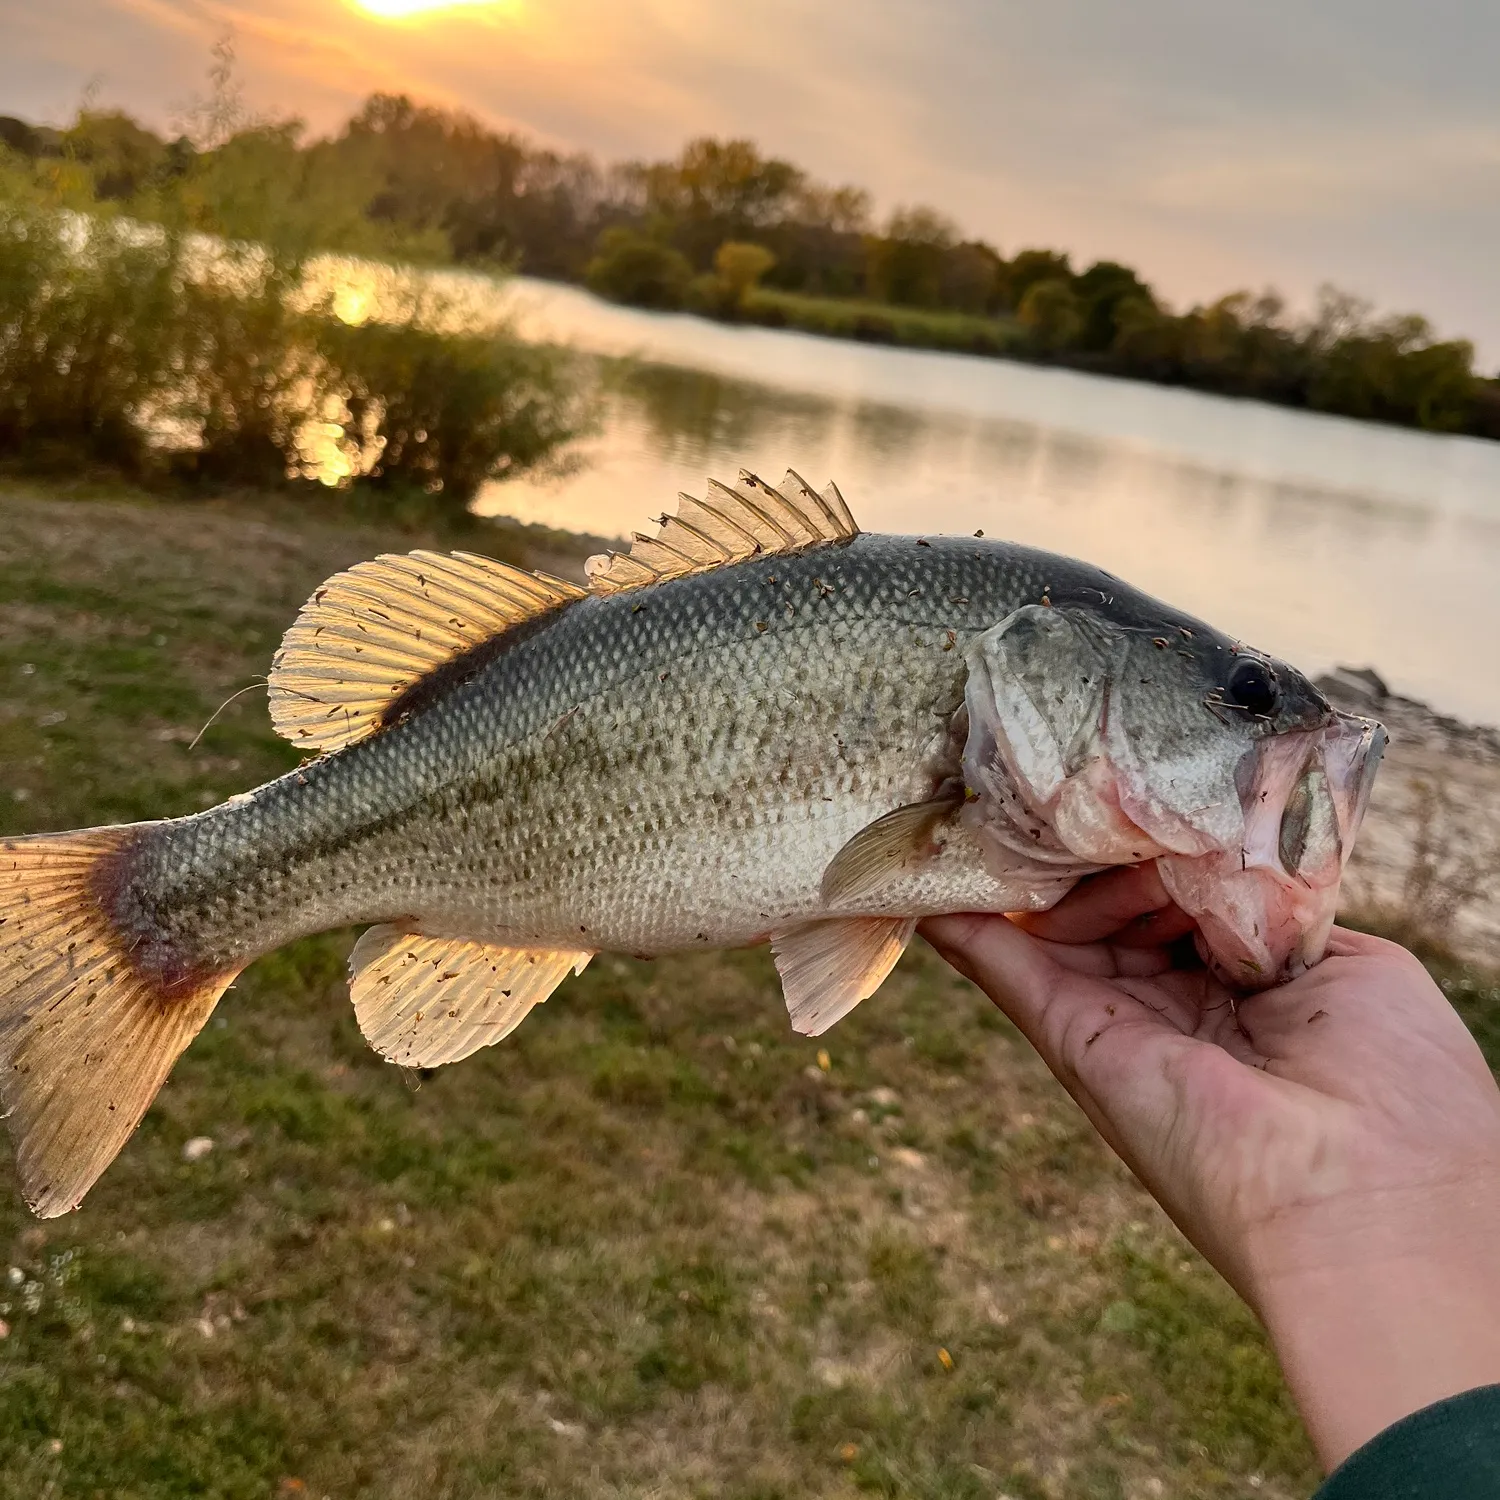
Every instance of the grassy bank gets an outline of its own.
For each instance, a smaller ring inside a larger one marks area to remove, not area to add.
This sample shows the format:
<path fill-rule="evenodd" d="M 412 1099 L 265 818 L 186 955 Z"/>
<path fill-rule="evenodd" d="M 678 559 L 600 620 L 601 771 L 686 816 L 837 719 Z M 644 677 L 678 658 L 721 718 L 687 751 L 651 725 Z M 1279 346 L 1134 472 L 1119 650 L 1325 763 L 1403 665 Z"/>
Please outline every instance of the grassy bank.
<path fill-rule="evenodd" d="M 1019 353 L 1026 348 L 1025 331 L 1011 318 L 985 317 L 935 309 L 920 309 L 859 300 L 815 297 L 757 287 L 746 295 L 738 310 L 743 321 L 830 337 L 962 353 L 998 355 Z"/>
<path fill-rule="evenodd" d="M 77 1215 L 39 1226 L 22 1209 L 6 1154 L 0 1177 L 0 1497 L 533 1496 L 900 1497 L 1078 1500 L 1306 1495 L 1315 1480 L 1313 1461 L 1259 1330 L 1118 1166 L 1007 1024 L 923 950 L 820 1047 L 791 1035 L 764 952 L 594 963 L 500 1047 L 421 1079 L 384 1064 L 362 1044 L 343 990 L 344 934 L 302 943 L 251 968 L 182 1061 L 138 1134 Z M 222 699 L 266 671 L 278 635 L 325 574 L 383 549 L 453 543 L 270 499 L 175 508 L 135 495 L 0 485 L 0 818 L 6 833 L 186 813 L 292 766 L 255 692 L 230 705 L 196 747 L 190 742 Z M 539 539 L 513 530 L 460 544 L 518 558 Z M 183 1146 L 199 1136 L 214 1147 L 190 1161 Z"/>

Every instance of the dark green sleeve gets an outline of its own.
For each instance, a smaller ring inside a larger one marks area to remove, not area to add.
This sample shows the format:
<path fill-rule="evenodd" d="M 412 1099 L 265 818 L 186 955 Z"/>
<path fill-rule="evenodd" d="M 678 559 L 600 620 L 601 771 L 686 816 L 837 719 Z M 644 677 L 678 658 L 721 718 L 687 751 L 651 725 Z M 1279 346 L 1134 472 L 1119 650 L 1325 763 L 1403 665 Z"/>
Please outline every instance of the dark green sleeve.
<path fill-rule="evenodd" d="M 1349 1457 L 1318 1491 L 1313 1500 L 1500 1500 L 1500 1385 L 1490 1385 L 1453 1397 L 1416 1413 L 1389 1427 Z"/>

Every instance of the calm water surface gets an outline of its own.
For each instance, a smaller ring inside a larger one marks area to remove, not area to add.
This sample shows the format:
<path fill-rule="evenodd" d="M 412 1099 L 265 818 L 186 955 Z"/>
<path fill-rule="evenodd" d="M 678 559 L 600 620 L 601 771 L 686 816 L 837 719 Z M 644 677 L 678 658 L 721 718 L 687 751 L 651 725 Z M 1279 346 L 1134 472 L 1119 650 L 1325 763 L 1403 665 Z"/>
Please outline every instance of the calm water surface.
<path fill-rule="evenodd" d="M 791 465 L 816 484 L 835 478 L 861 524 L 872 531 L 986 532 L 1086 558 L 1311 671 L 1339 662 L 1375 666 L 1395 687 L 1469 719 L 1500 724 L 1500 444 L 1420 434 L 1161 388 L 975 358 L 879 348 L 611 307 L 573 289 L 521 280 L 511 290 L 525 329 L 597 354 L 634 356 L 640 363 L 610 391 L 602 432 L 585 445 L 583 467 L 563 480 L 514 482 L 492 488 L 482 506 L 527 520 L 610 535 L 626 534 L 712 475 L 729 481 L 745 466 L 775 480 Z"/>

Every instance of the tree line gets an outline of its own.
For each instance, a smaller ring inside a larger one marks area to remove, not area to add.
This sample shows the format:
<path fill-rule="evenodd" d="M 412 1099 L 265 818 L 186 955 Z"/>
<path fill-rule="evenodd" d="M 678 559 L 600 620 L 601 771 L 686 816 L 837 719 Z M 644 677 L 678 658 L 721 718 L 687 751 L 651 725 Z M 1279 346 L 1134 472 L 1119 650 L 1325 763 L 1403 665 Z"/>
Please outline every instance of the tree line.
<path fill-rule="evenodd" d="M 1276 293 L 1236 292 L 1204 305 L 1173 311 L 1135 269 L 1108 259 L 1077 267 L 1063 250 L 1030 246 L 1006 255 L 930 207 L 902 207 L 877 221 L 870 193 L 853 185 L 830 186 L 746 140 L 694 139 L 673 160 L 605 164 L 584 153 L 561 153 L 454 111 L 377 93 L 331 136 L 310 139 L 299 121 L 253 118 L 240 102 L 227 49 L 220 49 L 211 95 L 175 135 L 162 135 L 122 111 L 86 107 L 61 131 L 0 116 L 0 182 L 21 183 L 80 209 L 117 208 L 138 217 L 297 247 L 498 269 L 581 283 L 621 302 L 855 337 L 1013 356 L 1432 430 L 1500 437 L 1500 382 L 1478 374 L 1469 341 L 1441 339 L 1420 315 L 1379 316 L 1361 299 L 1325 287 L 1311 316 L 1295 317 Z"/>

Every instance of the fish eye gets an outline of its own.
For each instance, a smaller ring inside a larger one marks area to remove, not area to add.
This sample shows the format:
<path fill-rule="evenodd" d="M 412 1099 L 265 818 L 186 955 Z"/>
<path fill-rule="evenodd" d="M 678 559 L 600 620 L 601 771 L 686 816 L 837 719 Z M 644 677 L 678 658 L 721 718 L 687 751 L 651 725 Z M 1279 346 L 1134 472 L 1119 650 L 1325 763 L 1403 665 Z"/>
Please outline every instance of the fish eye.
<path fill-rule="evenodd" d="M 1235 660 L 1229 671 L 1225 690 L 1228 701 L 1254 715 L 1269 716 L 1275 712 L 1280 698 L 1280 689 L 1274 669 L 1264 661 L 1250 656 L 1241 656 Z"/>

